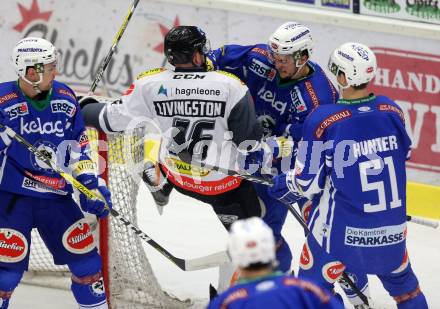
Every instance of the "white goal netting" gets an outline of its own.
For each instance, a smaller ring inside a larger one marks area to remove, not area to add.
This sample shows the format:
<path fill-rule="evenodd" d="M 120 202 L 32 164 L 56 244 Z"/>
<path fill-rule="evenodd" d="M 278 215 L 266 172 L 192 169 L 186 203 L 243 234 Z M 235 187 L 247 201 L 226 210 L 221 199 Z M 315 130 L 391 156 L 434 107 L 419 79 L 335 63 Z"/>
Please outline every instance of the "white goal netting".
<path fill-rule="evenodd" d="M 111 308 L 183 308 L 187 304 L 174 299 L 163 292 L 154 275 L 141 243 L 141 239 L 135 235 L 133 231 L 126 228 L 119 220 L 109 216 L 106 233 L 106 228 L 95 223 L 95 239 L 99 239 L 100 252 L 103 257 L 105 269 L 108 273 L 107 290 L 109 291 Z M 130 134 L 106 136 L 107 151 L 101 153 L 107 155 L 108 185 L 112 195 L 113 207 L 125 218 L 137 226 L 136 199 L 140 182 L 140 177 L 132 177 L 137 173 L 143 160 L 143 146 L 142 139 L 143 133 L 141 129 L 137 129 L 134 133 Z M 24 280 L 28 283 L 68 289 L 70 285 L 70 276 L 67 267 L 53 265 L 53 259 L 35 229 L 32 235 L 32 245 L 29 271 Z M 98 138 L 97 130 L 89 129 L 88 133 L 92 146 L 96 149 Z M 100 150 L 105 150 L 105 144 L 101 141 L 99 146 Z M 98 159 L 102 162 L 104 158 L 102 156 Z M 98 157 L 95 152 L 95 161 Z"/>

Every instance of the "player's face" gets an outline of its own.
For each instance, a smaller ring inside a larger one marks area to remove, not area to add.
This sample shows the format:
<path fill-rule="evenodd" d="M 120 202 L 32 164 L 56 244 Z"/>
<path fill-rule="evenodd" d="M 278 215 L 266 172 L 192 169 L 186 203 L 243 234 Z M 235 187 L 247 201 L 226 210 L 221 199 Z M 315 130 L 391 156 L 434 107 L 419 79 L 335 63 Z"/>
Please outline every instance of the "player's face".
<path fill-rule="evenodd" d="M 52 87 L 52 83 L 58 72 L 57 63 L 55 60 L 55 62 L 48 64 L 44 65 L 43 77 L 42 81 L 39 85 L 40 90 L 44 91 L 48 90 Z"/>
<path fill-rule="evenodd" d="M 291 55 L 287 55 L 273 54 L 272 58 L 276 68 L 281 78 L 291 78 L 297 73 L 298 69 L 295 64 L 295 60 L 294 59 Z"/>

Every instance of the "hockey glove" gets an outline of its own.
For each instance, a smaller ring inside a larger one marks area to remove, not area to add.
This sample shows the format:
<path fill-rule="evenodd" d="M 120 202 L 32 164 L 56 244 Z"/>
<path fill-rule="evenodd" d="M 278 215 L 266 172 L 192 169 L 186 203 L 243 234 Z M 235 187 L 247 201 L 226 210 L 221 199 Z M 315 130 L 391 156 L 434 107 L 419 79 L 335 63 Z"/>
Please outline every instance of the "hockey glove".
<path fill-rule="evenodd" d="M 106 185 L 104 180 L 101 178 L 97 178 L 98 187 L 93 192 L 101 198 L 99 199 L 88 199 L 84 194 L 80 193 L 80 205 L 83 211 L 96 215 L 100 218 L 106 217 L 108 215 L 109 211 L 112 207 L 111 194 Z M 105 199 L 105 203 L 103 202 Z"/>
<path fill-rule="evenodd" d="M 274 182 L 273 186 L 269 187 L 268 192 L 270 196 L 286 204 L 292 204 L 301 198 L 300 191 L 295 184 L 294 177 L 294 171 L 289 171 L 287 174 L 285 173 L 278 175 L 273 178 Z"/>
<path fill-rule="evenodd" d="M 0 108 L 0 126 L 1 124 L 0 131 L 0 151 L 2 151 L 8 147 L 11 144 L 12 140 L 10 136 L 6 133 L 6 127 L 8 127 L 14 130 L 17 129 L 13 126 L 13 122 L 11 121 L 7 112 Z"/>

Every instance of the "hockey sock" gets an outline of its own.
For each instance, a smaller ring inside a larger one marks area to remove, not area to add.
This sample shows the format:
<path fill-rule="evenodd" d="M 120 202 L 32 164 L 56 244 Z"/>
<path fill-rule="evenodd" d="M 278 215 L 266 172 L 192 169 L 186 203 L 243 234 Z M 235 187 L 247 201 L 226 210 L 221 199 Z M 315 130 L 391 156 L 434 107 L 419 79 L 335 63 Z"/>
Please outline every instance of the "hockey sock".
<path fill-rule="evenodd" d="M 90 308 L 97 309 L 108 309 L 106 298 L 104 283 L 101 272 L 101 263 L 100 256 L 97 254 L 90 257 L 85 258 L 80 261 L 68 265 L 72 273 L 72 282 L 71 289 L 74 296 L 81 309 L 85 308 L 90 309 Z"/>
<path fill-rule="evenodd" d="M 366 274 L 362 274 L 350 272 L 346 273 L 356 286 L 364 295 L 368 297 L 370 296 L 368 284 L 368 278 Z M 338 281 L 341 287 L 344 291 L 348 299 L 353 306 L 361 305 L 364 303 L 361 298 L 357 295 L 355 291 L 353 291 L 348 283 L 341 277 Z"/>
<path fill-rule="evenodd" d="M 276 249 L 276 258 L 278 262 L 276 269 L 277 270 L 282 272 L 285 273 L 289 272 L 291 267 L 292 255 L 290 248 L 288 244 L 282 236 L 281 237 L 277 242 Z"/>
<path fill-rule="evenodd" d="M 396 300 L 397 305 L 397 309 L 428 309 L 428 307 L 426 299 L 423 293 L 421 292 L 420 287 L 417 287 L 414 291 L 401 295 L 392 297 Z"/>
<path fill-rule="evenodd" d="M 8 308 L 10 298 L 15 288 L 16 288 L 22 277 L 23 273 L 22 271 L 17 271 L 0 268 L 0 309 L 4 309 Z"/>

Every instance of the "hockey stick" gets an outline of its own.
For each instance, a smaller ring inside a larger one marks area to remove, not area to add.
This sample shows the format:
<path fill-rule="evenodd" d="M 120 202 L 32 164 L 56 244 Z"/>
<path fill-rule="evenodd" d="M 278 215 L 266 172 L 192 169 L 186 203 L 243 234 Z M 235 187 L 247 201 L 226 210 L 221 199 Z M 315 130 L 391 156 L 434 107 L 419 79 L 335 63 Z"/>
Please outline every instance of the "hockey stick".
<path fill-rule="evenodd" d="M 245 179 L 252 182 L 266 185 L 271 186 L 273 185 L 273 178 L 255 176 L 250 174 L 241 174 L 234 170 L 227 169 L 212 165 L 201 162 L 192 161 L 192 163 L 185 160 L 185 162 L 193 165 L 198 166 L 220 172 L 226 175 L 239 177 L 240 178 Z M 434 221 L 408 215 L 407 216 L 407 221 L 412 223 L 430 227 L 435 229 L 439 227 L 439 222 Z M 180 159 L 184 159 L 185 157 L 179 155 Z"/>
<path fill-rule="evenodd" d="M 119 42 L 138 4 L 140 0 L 134 0 L 125 18 L 114 39 L 110 49 L 105 57 L 102 62 L 89 91 L 89 95 L 93 94 L 106 69 Z"/>
<path fill-rule="evenodd" d="M 273 179 L 267 179 L 260 177 L 248 174 L 241 174 L 237 171 L 223 168 L 199 162 L 193 160 L 187 163 L 220 172 L 230 176 L 235 176 L 254 182 L 270 186 L 274 185 L 273 184 Z M 365 305 L 369 306 L 368 298 L 363 293 L 355 284 L 347 274 L 345 271 L 342 274 L 342 278 L 350 287 L 363 302 Z M 291 204 L 286 203 L 282 202 L 288 209 L 304 229 L 306 236 L 310 233 L 310 231 L 306 223 L 302 217 Z M 184 153 L 183 155 L 179 155 L 179 158 L 185 161 L 188 161 L 189 155 Z"/>
<path fill-rule="evenodd" d="M 138 237 L 145 241 L 178 267 L 185 271 L 189 271 L 215 267 L 221 264 L 229 261 L 226 251 L 219 252 L 202 257 L 191 259 L 184 259 L 176 257 L 160 245 L 145 233 L 125 218 L 121 216 L 119 212 L 114 209 L 110 208 L 106 205 L 106 209 L 109 210 L 110 214 L 121 222 L 129 229 L 133 230 Z M 54 171 L 82 193 L 89 199 L 102 199 L 82 184 L 71 175 L 65 172 L 57 166 L 55 162 L 44 153 L 42 152 L 9 127 L 5 127 L 7 134 L 25 147 L 39 159 L 49 166 Z M 4 126 L 0 124 L 0 128 L 4 128 Z"/>

